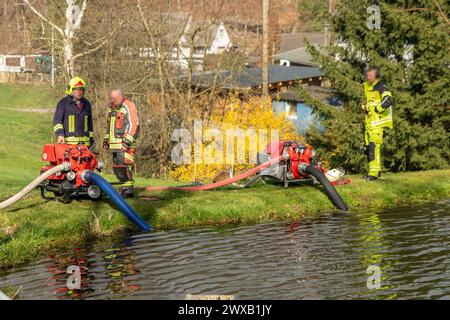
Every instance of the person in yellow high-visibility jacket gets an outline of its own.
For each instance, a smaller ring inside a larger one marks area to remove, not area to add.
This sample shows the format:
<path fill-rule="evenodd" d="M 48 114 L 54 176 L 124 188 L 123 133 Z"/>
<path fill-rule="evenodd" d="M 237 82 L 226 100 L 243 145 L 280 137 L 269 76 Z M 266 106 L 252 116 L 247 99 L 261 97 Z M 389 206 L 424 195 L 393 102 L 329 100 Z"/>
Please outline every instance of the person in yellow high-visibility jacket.
<path fill-rule="evenodd" d="M 365 102 L 362 107 L 365 114 L 365 144 L 369 165 L 369 169 L 367 177 L 367 181 L 373 181 L 378 179 L 381 175 L 382 166 L 381 157 L 381 148 L 383 141 L 384 128 L 393 129 L 393 111 L 392 113 L 393 99 L 392 94 L 386 89 L 381 81 L 381 73 L 379 67 L 369 67 L 366 72 L 366 80 L 364 84 Z"/>

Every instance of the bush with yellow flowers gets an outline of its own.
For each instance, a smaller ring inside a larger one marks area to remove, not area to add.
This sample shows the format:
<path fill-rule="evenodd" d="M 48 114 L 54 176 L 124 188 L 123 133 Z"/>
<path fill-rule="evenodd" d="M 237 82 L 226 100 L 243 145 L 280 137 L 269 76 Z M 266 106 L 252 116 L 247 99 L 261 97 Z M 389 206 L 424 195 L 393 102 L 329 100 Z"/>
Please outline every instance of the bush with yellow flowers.
<path fill-rule="evenodd" d="M 232 171 L 234 175 L 247 171 L 255 166 L 256 152 L 263 152 L 270 141 L 275 129 L 278 134 L 280 140 L 295 140 L 301 142 L 305 142 L 293 123 L 287 120 L 284 114 L 278 115 L 273 111 L 271 98 L 253 97 L 243 102 L 235 97 L 224 107 L 216 109 L 208 122 L 204 121 L 202 129 L 202 141 L 200 146 L 192 149 L 192 159 L 196 159 L 195 163 L 177 166 L 171 170 L 170 175 L 177 180 L 192 181 L 211 180 L 223 171 Z M 256 139 L 245 137 L 245 147 L 243 143 L 239 144 L 234 140 L 227 140 L 227 130 L 242 130 L 242 132 L 253 132 Z M 221 134 L 220 139 L 223 145 L 222 152 L 213 146 L 211 139 L 208 139 L 208 133 L 212 128 Z M 239 145 L 241 151 L 245 148 L 245 158 L 238 161 L 237 157 Z M 233 152 L 225 152 L 229 149 L 234 148 Z M 261 138 L 267 132 L 267 139 Z M 201 157 L 197 156 L 200 150 Z"/>

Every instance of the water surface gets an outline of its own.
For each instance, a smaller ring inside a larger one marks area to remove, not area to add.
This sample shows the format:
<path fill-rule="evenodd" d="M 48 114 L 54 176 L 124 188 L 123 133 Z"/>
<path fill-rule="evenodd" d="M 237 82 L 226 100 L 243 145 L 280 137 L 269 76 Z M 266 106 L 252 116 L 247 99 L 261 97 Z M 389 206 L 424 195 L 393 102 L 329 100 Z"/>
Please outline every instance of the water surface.
<path fill-rule="evenodd" d="M 296 223 L 273 223 L 260 225 L 219 228 L 199 228 L 186 230 L 135 235 L 113 245 L 99 243 L 71 251 L 51 255 L 36 263 L 15 269 L 5 274 L 0 274 L 0 288 L 21 286 L 19 298 L 24 299 L 184 299 L 186 294 L 220 294 L 233 295 L 239 299 L 450 299 L 450 293 L 450 201 L 430 205 L 379 212 L 353 213 L 302 220 Z M 82 289 L 73 291 L 67 289 L 67 267 L 73 265 L 79 266 L 82 274 Z M 367 289 L 367 268 L 371 266 L 379 266 L 381 273 L 381 289 Z"/>

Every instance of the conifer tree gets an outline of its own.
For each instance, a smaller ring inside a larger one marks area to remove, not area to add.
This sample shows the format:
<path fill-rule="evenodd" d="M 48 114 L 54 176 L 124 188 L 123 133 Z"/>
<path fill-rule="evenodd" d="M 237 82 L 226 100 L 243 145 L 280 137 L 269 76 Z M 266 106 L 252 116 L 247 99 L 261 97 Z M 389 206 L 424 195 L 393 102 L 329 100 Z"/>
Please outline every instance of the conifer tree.
<path fill-rule="evenodd" d="M 363 89 L 362 82 L 364 70 L 368 65 L 376 65 L 382 68 L 382 81 L 393 94 L 394 100 L 394 129 L 386 132 L 383 154 L 384 167 L 393 171 L 420 170 L 444 168 L 449 167 L 450 149 L 450 63 L 449 36 L 450 26 L 446 14 L 450 9 L 449 2 L 434 0 L 393 0 L 376 2 L 364 0 L 342 0 L 334 14 L 330 15 L 329 22 L 336 36 L 336 44 L 324 50 L 309 46 L 310 52 L 332 84 L 335 96 L 343 103 L 342 107 L 336 108 L 314 99 L 303 88 L 299 88 L 300 94 L 308 104 L 312 106 L 325 128 L 325 133 L 313 127 L 308 133 L 307 140 L 313 145 L 334 165 L 341 165 L 354 172 L 361 172 L 365 164 L 365 157 L 357 151 L 363 142 L 363 113 L 361 107 L 363 100 Z M 372 5 L 378 5 L 380 9 L 380 29 L 369 27 L 368 22 L 372 13 L 367 8 Z"/>

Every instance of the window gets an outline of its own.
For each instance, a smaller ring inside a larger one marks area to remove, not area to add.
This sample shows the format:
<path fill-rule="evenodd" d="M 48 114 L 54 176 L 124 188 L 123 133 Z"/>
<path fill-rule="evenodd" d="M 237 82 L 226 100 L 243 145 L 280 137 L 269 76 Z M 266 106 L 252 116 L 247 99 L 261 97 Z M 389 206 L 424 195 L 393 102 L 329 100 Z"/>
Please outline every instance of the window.
<path fill-rule="evenodd" d="M 197 54 L 204 54 L 205 52 L 205 48 L 203 47 L 195 47 L 194 49 L 194 53 Z"/>
<path fill-rule="evenodd" d="M 287 103 L 286 113 L 287 115 L 287 119 L 292 120 L 297 120 L 298 118 L 297 105 L 292 103 Z"/>

